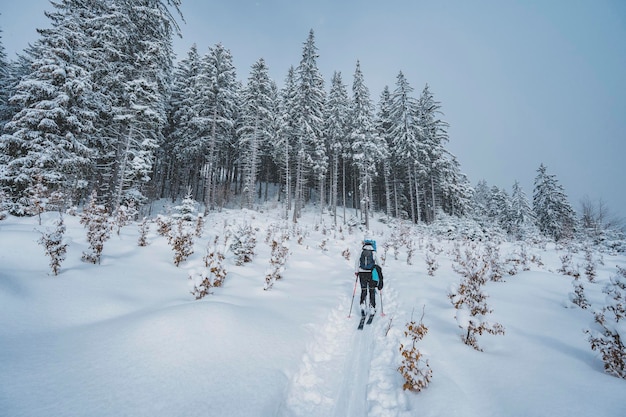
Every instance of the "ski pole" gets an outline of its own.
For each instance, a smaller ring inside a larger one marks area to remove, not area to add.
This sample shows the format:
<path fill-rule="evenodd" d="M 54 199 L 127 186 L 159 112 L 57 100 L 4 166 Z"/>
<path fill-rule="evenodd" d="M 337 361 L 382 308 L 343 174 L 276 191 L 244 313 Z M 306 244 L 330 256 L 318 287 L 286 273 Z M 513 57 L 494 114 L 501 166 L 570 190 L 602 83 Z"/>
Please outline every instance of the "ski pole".
<path fill-rule="evenodd" d="M 379 290 L 380 294 L 381 311 L 381 317 L 383 317 L 385 316 L 384 312 L 383 301 L 383 294 L 382 290 L 383 289 Z"/>
<path fill-rule="evenodd" d="M 351 305 L 348 317 L 349 319 L 351 316 L 351 312 L 353 307 L 353 303 L 356 291 L 357 284 L 358 278 L 358 274 L 359 273 L 355 272 L 355 277 L 356 275 L 354 286 L 353 294 L 352 298 Z"/>

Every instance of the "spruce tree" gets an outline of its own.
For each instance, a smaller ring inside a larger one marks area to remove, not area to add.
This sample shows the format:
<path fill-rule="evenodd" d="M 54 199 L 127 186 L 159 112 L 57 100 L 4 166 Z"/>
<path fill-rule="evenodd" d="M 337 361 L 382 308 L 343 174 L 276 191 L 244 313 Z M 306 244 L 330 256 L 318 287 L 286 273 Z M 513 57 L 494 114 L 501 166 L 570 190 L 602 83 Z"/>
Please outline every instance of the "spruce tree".
<path fill-rule="evenodd" d="M 324 126 L 324 135 L 328 143 L 331 157 L 330 171 L 331 175 L 330 185 L 329 202 L 332 212 L 335 224 L 337 224 L 337 209 L 339 198 L 339 177 L 344 178 L 342 184 L 345 189 L 345 174 L 340 175 L 340 163 L 343 159 L 344 141 L 348 131 L 349 115 L 349 102 L 347 88 L 344 84 L 340 72 L 334 72 L 330 90 L 325 107 Z"/>
<path fill-rule="evenodd" d="M 574 211 L 568 201 L 563 188 L 558 182 L 555 176 L 547 173 L 547 169 L 545 165 L 541 164 L 537 171 L 538 173 L 535 179 L 534 185 L 533 204 L 533 210 L 539 230 L 545 235 L 557 241 L 569 237 L 573 235 L 576 220 Z"/>
<path fill-rule="evenodd" d="M 366 229 L 369 229 L 369 218 L 371 214 L 373 197 L 372 186 L 374 178 L 378 175 L 377 162 L 386 158 L 386 147 L 383 140 L 377 133 L 374 122 L 373 106 L 369 94 L 369 90 L 365 84 L 363 75 L 360 68 L 360 64 L 357 60 L 352 89 L 353 95 L 352 101 L 351 126 L 350 135 L 354 162 L 359 176 L 359 192 L 361 212 Z"/>
<path fill-rule="evenodd" d="M 193 123 L 198 127 L 197 149 L 202 149 L 203 160 L 201 162 L 204 166 L 203 171 L 205 212 L 215 207 L 217 201 L 216 196 L 219 178 L 218 173 L 221 169 L 219 162 L 229 157 L 230 147 L 236 143 L 236 123 L 239 111 L 240 89 L 230 51 L 218 42 L 202 59 L 202 66 L 196 91 L 197 96 L 194 100 L 193 112 L 194 116 Z"/>
<path fill-rule="evenodd" d="M 321 200 L 323 192 L 323 182 L 326 178 L 328 162 L 322 135 L 325 95 L 323 79 L 317 66 L 317 48 L 315 44 L 314 33 L 312 29 L 303 48 L 302 57 L 296 72 L 296 82 L 297 86 L 295 102 L 296 110 L 296 136 L 294 146 L 294 152 L 296 156 L 295 177 L 294 206 L 293 222 L 297 222 L 305 202 L 305 188 L 309 177 L 313 174 L 313 179 L 317 182 Z M 323 200 L 319 202 L 323 204 Z"/>
<path fill-rule="evenodd" d="M 419 109 L 417 100 L 411 96 L 413 89 L 409 84 L 402 72 L 397 75 L 396 87 L 391 96 L 390 117 L 393 124 L 391 132 L 391 140 L 393 144 L 392 153 L 395 160 L 403 165 L 402 180 L 406 183 L 409 202 L 409 208 L 412 222 L 422 222 L 422 217 L 419 198 L 420 192 L 418 182 L 419 173 L 424 171 L 424 164 L 426 153 L 420 140 L 422 133 L 418 118 Z"/>
<path fill-rule="evenodd" d="M 274 136 L 273 128 L 274 116 L 275 92 L 264 59 L 259 59 L 252 67 L 247 86 L 245 88 L 242 95 L 241 126 L 239 130 L 239 142 L 244 164 L 245 176 L 244 185 L 245 203 L 248 208 L 252 208 L 255 195 L 255 186 L 259 169 L 259 165 L 263 152 L 268 153 L 267 144 L 271 143 Z"/>
<path fill-rule="evenodd" d="M 41 36 L 36 49 L 37 54 L 32 63 L 32 71 L 22 78 L 10 100 L 22 109 L 5 125 L 6 134 L 0 139 L 3 159 L 7 160 L 3 181 L 8 187 L 13 198 L 18 199 L 32 184 L 33 179 L 41 177 L 49 191 L 65 190 L 76 200 L 87 185 L 85 180 L 93 168 L 91 161 L 91 152 L 87 144 L 89 135 L 93 130 L 93 120 L 95 116 L 92 99 L 93 85 L 82 53 L 88 44 L 89 37 L 82 25 L 82 3 L 76 0 L 63 0 L 53 4 L 55 11 L 45 13 L 50 20 L 51 28 L 39 31 Z"/>

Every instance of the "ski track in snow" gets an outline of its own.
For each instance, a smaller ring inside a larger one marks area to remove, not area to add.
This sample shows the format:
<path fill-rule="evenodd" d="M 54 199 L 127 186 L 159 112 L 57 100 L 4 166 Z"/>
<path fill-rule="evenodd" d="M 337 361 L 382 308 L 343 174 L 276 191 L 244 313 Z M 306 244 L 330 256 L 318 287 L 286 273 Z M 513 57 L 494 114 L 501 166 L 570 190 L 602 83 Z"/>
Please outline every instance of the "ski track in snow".
<path fill-rule="evenodd" d="M 397 371 L 400 356 L 398 348 L 403 333 L 392 320 L 397 313 L 396 293 L 385 289 L 384 295 L 387 308 L 386 316 L 377 315 L 371 325 L 366 324 L 363 330 L 357 330 L 359 315 L 358 309 L 348 318 L 347 299 L 342 299 L 337 307 L 330 312 L 328 318 L 323 324 L 313 325 L 312 341 L 307 345 L 300 366 L 291 379 L 283 406 L 279 415 L 283 417 L 306 417 L 321 416 L 344 417 L 349 416 L 392 417 L 405 416 L 408 406 L 406 397 L 401 388 L 401 377 Z"/>

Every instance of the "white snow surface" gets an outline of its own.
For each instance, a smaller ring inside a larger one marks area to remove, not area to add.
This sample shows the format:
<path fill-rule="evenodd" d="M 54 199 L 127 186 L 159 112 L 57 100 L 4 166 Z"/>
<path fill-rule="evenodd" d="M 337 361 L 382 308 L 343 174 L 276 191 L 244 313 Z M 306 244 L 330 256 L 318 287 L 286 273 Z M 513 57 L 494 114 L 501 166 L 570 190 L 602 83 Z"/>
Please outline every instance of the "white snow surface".
<path fill-rule="evenodd" d="M 391 250 L 384 265 L 385 286 L 374 323 L 358 331 L 357 300 L 348 318 L 355 283 L 354 262 L 364 235 L 357 227 L 331 231 L 332 220 L 308 208 L 297 227 L 303 237 L 301 243 L 291 236 L 283 278 L 267 291 L 263 290 L 271 252 L 265 238 L 269 226 L 282 224 L 278 209 L 267 208 L 262 212 L 227 210 L 207 215 L 203 236 L 195 239 L 195 254 L 176 268 L 171 249 L 152 223 L 146 248 L 137 246 L 138 224 L 127 225 L 105 243 L 101 265 L 82 263 L 80 254 L 87 249 L 86 232 L 77 217 L 66 216 L 68 252 L 58 277 L 51 275 L 43 247 L 37 243 L 42 231 L 51 228 L 59 214 L 45 213 L 40 227 L 36 218 L 9 217 L 0 222 L 0 416 L 5 417 L 139 417 L 206 416 L 233 417 L 334 417 L 457 416 L 461 417 L 544 416 L 626 416 L 626 381 L 606 374 L 599 354 L 592 351 L 583 331 L 593 325 L 592 311 L 602 308 L 606 299 L 601 289 L 616 272 L 616 265 L 626 266 L 626 257 L 605 255 L 595 283 L 583 282 L 592 308 L 583 310 L 568 301 L 573 279 L 557 272 L 563 249 L 529 247 L 529 252 L 539 255 L 545 266 L 531 265 L 531 269 L 486 285 L 489 306 L 494 310 L 487 320 L 503 324 L 507 334 L 478 336 L 483 353 L 463 344 L 454 309 L 447 296 L 450 286 L 460 282 L 460 276 L 452 270 L 451 242 L 434 240 L 443 251 L 437 257 L 439 269 L 429 277 L 424 258 L 426 237 L 415 234 L 418 249 L 410 266 L 401 248 L 396 261 Z M 225 253 L 228 275 L 223 286 L 199 301 L 190 294 L 189 272 L 202 269 L 205 250 L 224 229 L 224 224 L 237 225 L 245 222 L 257 229 L 254 261 L 237 267 L 231 252 Z M 421 318 L 430 331 L 417 345 L 434 372 L 429 386 L 418 394 L 402 390 L 400 345 L 407 321 Z M 375 219 L 370 228 L 380 250 L 392 229 Z M 501 246 L 501 255 L 513 250 L 513 243 Z M 346 248 L 351 252 L 349 261 L 341 255 Z M 319 246 L 327 238 L 326 251 Z M 582 252 L 574 260 L 583 263 Z"/>

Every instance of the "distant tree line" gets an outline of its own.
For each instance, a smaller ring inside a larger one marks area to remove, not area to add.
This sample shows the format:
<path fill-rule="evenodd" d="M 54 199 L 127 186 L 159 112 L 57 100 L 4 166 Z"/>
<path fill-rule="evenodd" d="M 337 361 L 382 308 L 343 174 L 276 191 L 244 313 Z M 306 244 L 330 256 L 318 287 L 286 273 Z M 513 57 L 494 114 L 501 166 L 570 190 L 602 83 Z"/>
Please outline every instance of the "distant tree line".
<path fill-rule="evenodd" d="M 558 240 L 573 233 L 577 220 L 560 185 L 540 166 L 531 206 L 517 183 L 511 197 L 480 182 L 474 190 L 455 157 L 446 149 L 448 124 L 442 118 L 441 105 L 426 84 L 418 96 L 400 71 L 393 88 L 385 87 L 375 106 L 357 60 L 350 88 L 339 71 L 333 74 L 327 90 L 317 65 L 318 54 L 312 29 L 304 43 L 300 63 L 289 68 L 281 88 L 269 77 L 269 70 L 263 58 L 252 64 L 246 82 L 239 82 L 229 49 L 218 43 L 201 55 L 193 45 L 182 60 L 175 62 L 171 38 L 179 33 L 180 0 L 59 0 L 47 14 L 51 28 L 39 30 L 40 39 L 10 63 L 0 42 L 0 169 L 1 202 L 7 211 L 17 215 L 28 214 L 35 195 L 55 196 L 55 207 L 83 204 L 93 195 L 111 212 L 130 205 L 137 207 L 160 198 L 179 200 L 189 194 L 204 203 L 205 213 L 235 203 L 249 208 L 272 197 L 268 187 L 278 188 L 285 217 L 297 222 L 306 203 L 347 221 L 346 208 L 358 209 L 359 220 L 368 227 L 373 211 L 383 211 L 387 216 L 431 223 L 441 214 L 457 216 L 477 215 L 496 222 L 513 235 L 532 225 Z"/>

